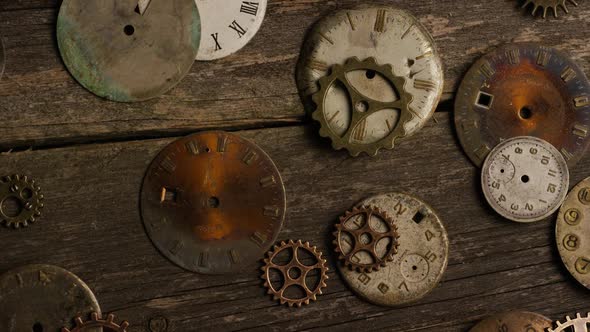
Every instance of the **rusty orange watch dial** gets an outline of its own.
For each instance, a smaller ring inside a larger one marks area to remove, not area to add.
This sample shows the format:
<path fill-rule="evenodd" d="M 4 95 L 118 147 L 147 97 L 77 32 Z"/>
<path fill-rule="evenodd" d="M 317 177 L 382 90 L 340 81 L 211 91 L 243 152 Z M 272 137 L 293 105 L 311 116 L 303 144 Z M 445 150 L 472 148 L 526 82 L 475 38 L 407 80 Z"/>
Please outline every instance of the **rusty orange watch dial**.
<path fill-rule="evenodd" d="M 455 108 L 455 123 L 460 141 L 469 158 L 477 165 L 481 167 L 485 158 L 492 149 L 503 140 L 518 136 L 533 136 L 541 138 L 555 146 L 562 154 L 570 167 L 581 158 L 589 144 L 590 116 L 590 84 L 581 68 L 564 54 L 554 49 L 531 43 L 519 43 L 505 45 L 484 56 L 473 65 L 466 75 L 457 94 Z"/>
<path fill-rule="evenodd" d="M 141 206 L 143 221 L 148 234 L 155 245 L 167 258 L 186 269 L 197 272 L 211 274 L 236 272 L 256 263 L 275 241 L 284 219 L 286 204 L 285 190 L 278 170 L 266 153 L 254 144 L 236 135 L 224 132 L 206 132 L 192 135 L 175 141 L 162 150 L 149 167 L 142 187 Z"/>

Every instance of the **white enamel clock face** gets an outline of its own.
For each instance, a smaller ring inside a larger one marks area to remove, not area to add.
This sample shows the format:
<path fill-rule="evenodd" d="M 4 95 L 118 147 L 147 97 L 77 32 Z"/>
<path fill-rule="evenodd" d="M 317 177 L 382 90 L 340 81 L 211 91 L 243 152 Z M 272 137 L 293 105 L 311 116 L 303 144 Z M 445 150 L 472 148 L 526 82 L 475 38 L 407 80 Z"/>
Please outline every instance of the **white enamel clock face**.
<path fill-rule="evenodd" d="M 536 137 L 523 136 L 510 139 L 501 143 L 492 150 L 484 163 L 482 170 L 482 186 L 485 197 L 493 209 L 505 218 L 518 222 L 531 222 L 541 220 L 547 217 L 557 210 L 564 200 L 568 190 L 569 182 L 569 173 L 566 162 L 560 152 L 549 143 Z"/>
<path fill-rule="evenodd" d="M 387 7 L 376 7 L 363 9 L 341 11 L 320 21 L 313 29 L 304 46 L 297 70 L 297 83 L 300 92 L 305 99 L 319 90 L 318 82 L 320 78 L 328 75 L 331 67 L 337 64 L 343 65 L 349 58 L 356 57 L 362 61 L 372 56 L 379 65 L 391 64 L 395 75 L 406 77 L 405 90 L 413 96 L 409 109 L 415 116 L 405 124 L 406 136 L 410 136 L 423 126 L 435 110 L 443 90 L 444 79 L 441 59 L 438 55 L 432 37 L 416 18 L 403 10 Z"/>
<path fill-rule="evenodd" d="M 201 17 L 201 40 L 196 60 L 213 60 L 225 57 L 236 52 L 246 45 L 254 36 L 261 27 L 266 12 L 267 0 L 253 0 L 249 1 L 229 0 L 195 0 Z"/>

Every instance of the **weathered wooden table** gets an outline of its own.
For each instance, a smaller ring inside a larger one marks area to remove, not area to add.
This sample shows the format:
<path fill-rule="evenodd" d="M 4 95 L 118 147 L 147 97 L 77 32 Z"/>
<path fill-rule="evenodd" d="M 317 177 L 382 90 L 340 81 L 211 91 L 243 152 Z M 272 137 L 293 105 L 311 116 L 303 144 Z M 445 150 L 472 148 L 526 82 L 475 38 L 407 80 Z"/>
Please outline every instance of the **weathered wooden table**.
<path fill-rule="evenodd" d="M 21 231 L 0 228 L 1 249 L 0 272 L 29 263 L 55 264 L 77 273 L 94 291 L 104 312 L 112 312 L 132 323 L 128 331 L 146 331 L 151 317 L 164 316 L 170 321 L 169 331 L 224 330 L 326 330 L 465 331 L 484 316 L 503 310 L 526 309 L 557 319 L 590 309 L 590 292 L 575 282 L 562 265 L 554 243 L 554 218 L 526 226 L 504 221 L 485 204 L 479 188 L 479 171 L 464 157 L 452 125 L 453 94 L 463 74 L 476 58 L 499 44 L 514 41 L 536 41 L 567 51 L 590 72 L 590 4 L 585 2 L 560 19 L 535 19 L 517 8 L 517 1 L 416 0 L 376 1 L 409 9 L 432 31 L 444 59 L 446 70 L 445 94 L 433 121 L 394 151 L 381 152 L 376 158 L 351 158 L 344 152 L 332 151 L 328 141 L 320 139 L 302 107 L 295 86 L 295 65 L 306 30 L 316 19 L 337 9 L 353 6 L 360 1 L 270 0 L 266 21 L 254 41 L 236 55 L 214 62 L 196 62 L 190 74 L 172 91 L 158 99 L 144 103 L 122 104 L 101 100 L 82 88 L 65 70 L 56 47 L 55 24 L 60 0 L 0 0 L 0 28 L 7 50 L 6 72 L 0 83 L 0 174 L 25 173 L 39 180 L 44 191 L 46 207 L 41 221 Z M 238 275 L 208 277 L 184 271 L 161 256 L 145 234 L 138 207 L 141 182 L 146 166 L 161 148 L 179 136 L 206 129 L 232 130 L 257 142 L 274 159 L 285 180 L 288 202 L 286 222 L 279 239 L 308 239 L 327 254 L 331 269 L 327 291 L 315 303 L 297 310 L 278 305 L 267 296 L 256 269 Z M 364 197 L 390 191 L 405 191 L 426 199 L 442 216 L 450 237 L 450 263 L 442 284 L 420 303 L 397 309 L 374 306 L 357 298 L 342 282 L 335 269 L 330 238 L 335 218 Z M 590 174 L 590 155 L 572 171 L 572 185 Z"/>

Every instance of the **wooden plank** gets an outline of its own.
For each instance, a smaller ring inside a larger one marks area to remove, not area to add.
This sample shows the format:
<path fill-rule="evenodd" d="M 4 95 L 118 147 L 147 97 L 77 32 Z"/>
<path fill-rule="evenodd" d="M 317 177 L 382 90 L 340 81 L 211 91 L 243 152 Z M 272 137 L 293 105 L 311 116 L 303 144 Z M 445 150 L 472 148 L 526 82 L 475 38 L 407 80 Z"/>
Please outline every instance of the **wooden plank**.
<path fill-rule="evenodd" d="M 143 174 L 151 159 L 172 139 L 162 139 L 86 145 L 11 153 L 0 156 L 0 174 L 25 173 L 35 177 L 42 185 L 46 198 L 44 217 L 38 223 L 19 231 L 0 228 L 0 238 L 5 254 L 0 262 L 0 272 L 28 263 L 50 263 L 69 269 L 85 280 L 94 291 L 103 309 L 131 322 L 134 327 L 129 331 L 144 331 L 151 317 L 164 316 L 171 321 L 170 331 L 215 330 L 284 330 L 331 329 L 336 330 L 383 329 L 401 331 L 463 331 L 488 314 L 509 309 L 525 309 L 539 312 L 555 319 L 589 308 L 587 291 L 568 275 L 556 253 L 553 236 L 554 218 L 528 225 L 505 222 L 485 204 L 479 188 L 479 171 L 465 158 L 458 145 L 447 113 L 442 113 L 422 131 L 402 144 L 395 151 L 383 152 L 376 157 L 351 158 L 344 152 L 336 152 L 308 126 L 241 131 L 237 133 L 257 142 L 274 159 L 285 181 L 288 203 L 286 223 L 278 238 L 309 240 L 324 252 L 331 268 L 326 292 L 310 305 L 299 309 L 292 309 L 276 304 L 266 295 L 256 266 L 240 275 L 220 276 L 204 276 L 184 271 L 163 258 L 152 245 L 145 233 L 139 216 L 138 197 Z M 331 233 L 337 217 L 355 203 L 368 196 L 391 191 L 409 192 L 420 197 L 431 204 L 441 217 L 449 233 L 450 245 L 449 267 L 442 284 L 420 302 L 397 309 L 375 306 L 358 299 L 340 279 L 332 252 Z M 590 160 L 587 156 L 572 172 L 572 186 L 590 172 Z"/>
<path fill-rule="evenodd" d="M 20 1 L 4 1 L 0 6 L 0 27 L 7 49 L 7 66 L 5 76 L 0 82 L 0 117 L 4 120 L 0 128 L 0 150 L 87 142 L 181 135 L 191 131 L 214 128 L 241 129 L 293 124 L 308 121 L 298 96 L 294 76 L 296 63 L 306 32 L 317 19 L 338 9 L 354 7 L 359 1 L 289 0 L 270 1 L 267 16 L 261 30 L 250 44 L 235 55 L 213 62 L 196 62 L 190 74 L 174 89 L 161 98 L 144 103 L 122 104 L 101 100 L 85 90 L 67 73 L 61 61 L 55 40 L 55 22 L 59 0 L 24 0 Z M 517 2 L 488 1 L 462 4 L 452 1 L 381 1 L 374 2 L 405 8 L 419 17 L 432 33 L 442 54 L 446 68 L 446 76 L 443 112 L 452 110 L 451 99 L 461 77 L 475 59 L 497 45 L 512 41 L 536 41 L 568 51 L 588 70 L 587 61 L 590 57 L 590 40 L 586 32 L 590 27 L 590 4 L 582 3 L 560 19 L 534 20 L 528 13 L 517 8 Z"/>

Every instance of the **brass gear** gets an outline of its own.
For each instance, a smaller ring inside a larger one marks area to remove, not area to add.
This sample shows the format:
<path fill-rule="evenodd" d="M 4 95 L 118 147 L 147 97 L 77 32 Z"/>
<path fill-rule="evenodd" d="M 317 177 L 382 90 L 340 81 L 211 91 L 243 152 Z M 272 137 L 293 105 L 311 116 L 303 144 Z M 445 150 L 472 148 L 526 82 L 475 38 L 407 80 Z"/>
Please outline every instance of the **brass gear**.
<path fill-rule="evenodd" d="M 309 304 L 311 300 L 315 301 L 318 295 L 322 294 L 322 288 L 326 287 L 327 274 L 328 268 L 326 265 L 326 260 L 322 258 L 322 253 L 318 251 L 316 247 L 311 245 L 307 242 L 289 240 L 288 242 L 282 241 L 280 245 L 275 245 L 272 250 L 267 253 L 268 257 L 264 259 L 265 266 L 261 268 L 264 274 L 260 277 L 265 280 L 264 286 L 268 288 L 268 294 L 273 295 L 273 300 L 279 300 L 281 304 L 287 304 L 291 307 L 295 306 L 300 307 L 304 304 Z M 320 271 L 319 280 L 314 289 L 310 289 L 306 282 L 307 274 L 316 269 Z M 273 261 L 279 253 L 285 250 L 291 250 L 291 260 L 285 265 L 279 265 Z M 303 250 L 314 257 L 316 261 L 314 265 L 305 265 L 299 260 L 298 250 Z M 276 290 L 271 281 L 270 271 L 274 269 L 282 274 L 282 286 Z M 305 292 L 305 296 L 298 298 L 290 298 L 285 295 L 285 291 L 291 287 L 298 287 Z M 290 273 L 293 269 L 297 270 L 298 276 L 293 278 Z"/>
<path fill-rule="evenodd" d="M 4 176 L 0 181 L 0 223 L 10 226 L 14 228 L 25 227 L 29 224 L 37 220 L 41 215 L 41 210 L 43 207 L 43 196 L 40 187 L 32 180 L 26 176 L 18 175 Z M 16 211 L 10 211 L 15 213 L 13 214 L 4 210 L 6 203 L 10 200 L 14 201 L 18 205 Z"/>
<path fill-rule="evenodd" d="M 130 324 L 126 321 L 122 321 L 119 325 L 113 321 L 115 317 L 112 313 L 107 315 L 106 319 L 102 319 L 98 313 L 94 312 L 91 315 L 91 320 L 85 321 L 79 316 L 74 319 L 75 323 L 75 327 L 71 330 L 67 328 L 63 327 L 60 332 L 83 332 L 93 328 L 102 328 L 104 332 L 127 332 L 127 328 Z"/>
<path fill-rule="evenodd" d="M 548 332 L 561 332 L 565 331 L 576 332 L 583 332 L 587 331 L 587 325 L 590 324 L 590 312 L 586 317 L 582 317 L 578 312 L 576 318 L 572 319 L 568 316 L 566 316 L 566 321 L 562 323 L 558 321 L 554 324 L 558 325 L 555 329 L 551 328 L 547 329 Z"/>
<path fill-rule="evenodd" d="M 335 251 L 339 254 L 339 258 L 349 269 L 367 273 L 378 270 L 389 262 L 393 260 L 399 246 L 399 235 L 393 220 L 388 217 L 386 213 L 377 207 L 368 207 L 354 208 L 341 216 L 334 232 L 335 239 L 333 242 L 335 246 Z M 370 226 L 370 220 L 373 215 L 379 218 L 389 229 L 384 232 L 379 232 Z M 345 224 L 352 218 L 363 215 L 363 222 L 358 229 L 349 229 Z M 355 255 L 360 252 L 365 252 L 369 253 L 372 259 L 372 263 L 363 263 L 354 260 Z M 349 244 L 353 249 L 345 253 L 342 246 L 343 244 L 343 233 L 348 233 L 355 243 Z M 389 237 L 391 240 L 384 254 L 379 255 L 377 252 L 377 246 L 380 241 Z M 363 240 L 363 236 L 366 240 L 364 244 Z"/>
<path fill-rule="evenodd" d="M 526 0 L 522 7 L 523 8 L 528 7 L 526 6 L 532 5 L 533 9 L 532 10 L 532 15 L 534 16 L 539 8 L 543 9 L 543 13 L 542 17 L 545 19 L 549 9 L 552 9 L 554 17 L 557 17 L 557 11 L 560 6 L 566 14 L 570 12 L 567 7 L 568 2 L 574 5 L 574 6 L 578 6 L 578 3 L 574 0 Z"/>
<path fill-rule="evenodd" d="M 370 57 L 361 62 L 358 58 L 354 57 L 347 60 L 344 65 L 337 64 L 332 67 L 329 75 L 322 78 L 318 81 L 320 88 L 311 98 L 316 105 L 316 109 L 312 115 L 313 119 L 319 122 L 321 126 L 319 133 L 323 137 L 329 137 L 332 141 L 333 148 L 337 150 L 344 148 L 348 150 L 351 155 L 356 157 L 362 152 L 372 156 L 376 155 L 380 148 L 393 149 L 397 139 L 406 136 L 405 125 L 413 116 L 409 109 L 409 105 L 412 100 L 412 96 L 404 90 L 406 81 L 404 77 L 396 76 L 391 65 L 377 65 L 375 58 Z M 383 76 L 395 89 L 399 99 L 392 102 L 384 102 L 375 100 L 365 96 L 349 83 L 346 73 L 356 70 L 370 70 Z M 351 121 L 345 133 L 341 136 L 333 132 L 329 126 L 330 119 L 326 117 L 324 110 L 324 102 L 330 87 L 339 81 L 345 88 L 350 99 L 351 111 Z M 400 111 L 398 121 L 386 136 L 376 142 L 364 143 L 354 142 L 353 138 L 358 125 L 375 113 L 385 109 L 396 109 Z M 363 104 L 367 106 L 366 110 L 359 110 L 354 107 L 359 104 Z"/>

